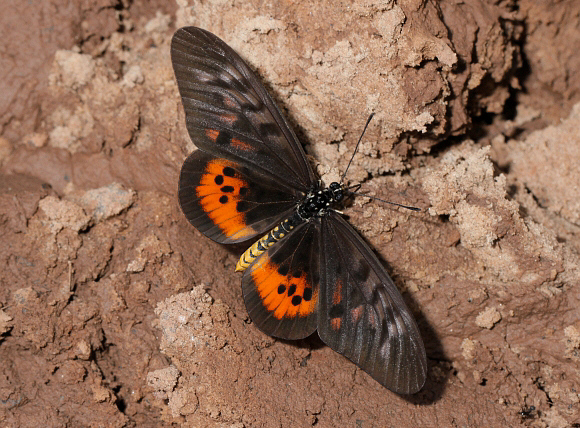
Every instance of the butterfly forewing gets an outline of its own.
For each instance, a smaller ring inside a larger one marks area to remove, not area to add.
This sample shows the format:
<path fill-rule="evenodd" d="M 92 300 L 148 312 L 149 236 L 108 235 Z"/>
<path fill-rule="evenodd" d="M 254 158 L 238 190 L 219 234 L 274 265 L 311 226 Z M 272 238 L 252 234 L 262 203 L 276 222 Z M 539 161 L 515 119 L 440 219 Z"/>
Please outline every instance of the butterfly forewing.
<path fill-rule="evenodd" d="M 427 368 L 425 351 L 417 326 L 400 293 L 375 255 L 348 223 L 334 212 L 322 219 L 320 289 L 318 321 L 318 332 L 322 340 L 333 349 L 350 359 L 384 386 L 398 393 L 409 394 L 419 391 L 425 382 Z"/>
<path fill-rule="evenodd" d="M 316 179 L 307 161 L 302 147 L 259 80 L 239 56 L 228 46 L 216 36 L 204 30 L 192 27 L 178 29 L 173 37 L 171 47 L 171 58 L 186 116 L 187 128 L 194 144 L 204 151 L 242 163 L 278 182 L 280 187 L 308 191 Z"/>
<path fill-rule="evenodd" d="M 243 295 L 249 315 L 258 328 L 269 335 L 285 339 L 299 339 L 309 336 L 317 329 L 317 309 L 319 294 L 319 243 L 320 221 L 316 220 L 299 226 L 257 258 L 245 272 L 242 281 Z"/>

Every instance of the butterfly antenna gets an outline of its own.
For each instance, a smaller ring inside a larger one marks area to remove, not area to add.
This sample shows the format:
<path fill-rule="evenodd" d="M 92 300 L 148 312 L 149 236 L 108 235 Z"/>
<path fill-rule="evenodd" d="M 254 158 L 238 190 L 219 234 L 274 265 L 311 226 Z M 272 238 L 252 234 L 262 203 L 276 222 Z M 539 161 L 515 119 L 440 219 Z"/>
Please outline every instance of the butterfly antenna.
<path fill-rule="evenodd" d="M 356 153 L 367 128 L 369 124 L 373 117 L 374 117 L 375 113 L 373 111 L 368 118 L 360 137 L 357 143 L 353 153 L 345 171 L 344 172 L 341 178 L 340 183 L 343 183 L 348 170 L 351 164 Z"/>
<path fill-rule="evenodd" d="M 360 189 L 361 185 L 360 184 L 356 184 L 345 189 L 346 193 L 353 195 L 358 195 L 366 197 L 383 202 L 384 203 L 404 208 L 413 211 L 419 212 L 422 210 L 416 207 L 404 205 L 388 201 L 377 197 L 371 196 L 355 191 L 350 191 L 350 189 L 356 188 L 356 190 Z M 350 159 L 346 169 L 343 174 L 340 181 L 342 183 L 354 158 L 354 157 L 358 150 L 360 144 L 368 126 L 373 117 L 374 117 L 375 113 L 373 111 L 369 116 L 359 139 L 355 147 L 353 154 Z"/>
<path fill-rule="evenodd" d="M 364 194 L 365 193 L 352 192 L 347 189 L 347 193 L 352 195 L 356 195 L 370 198 L 371 199 L 380 201 L 384 203 L 400 207 L 411 210 L 411 211 L 420 212 L 421 210 L 420 208 L 396 203 L 389 201 L 376 197 Z"/>

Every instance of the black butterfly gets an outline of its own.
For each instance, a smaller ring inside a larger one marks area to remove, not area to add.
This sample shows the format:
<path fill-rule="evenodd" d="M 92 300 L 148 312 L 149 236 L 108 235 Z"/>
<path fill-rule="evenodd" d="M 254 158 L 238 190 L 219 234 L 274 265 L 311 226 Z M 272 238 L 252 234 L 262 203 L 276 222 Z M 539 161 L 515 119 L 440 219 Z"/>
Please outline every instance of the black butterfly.
<path fill-rule="evenodd" d="M 270 335 L 285 339 L 304 339 L 316 330 L 323 342 L 352 361 L 387 388 L 402 394 L 416 393 L 424 385 L 427 369 L 425 350 L 416 323 L 396 287 L 374 253 L 346 221 L 329 206 L 342 200 L 345 189 L 340 183 L 333 183 L 326 189 L 321 188 L 297 138 L 259 80 L 239 56 L 215 35 L 194 26 L 178 29 L 172 39 L 171 58 L 186 115 L 187 128 L 193 142 L 199 149 L 187 158 L 182 168 L 179 183 L 179 202 L 188 220 L 205 235 L 221 244 L 241 242 L 266 234 L 240 257 L 237 270 L 245 270 L 242 281 L 244 301 L 250 316 L 259 329 Z"/>

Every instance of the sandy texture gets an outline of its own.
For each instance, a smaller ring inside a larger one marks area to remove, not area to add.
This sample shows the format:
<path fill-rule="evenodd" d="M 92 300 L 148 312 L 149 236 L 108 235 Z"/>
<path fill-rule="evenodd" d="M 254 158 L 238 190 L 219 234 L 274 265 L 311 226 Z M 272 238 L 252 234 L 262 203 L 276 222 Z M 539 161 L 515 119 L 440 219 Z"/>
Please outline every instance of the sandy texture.
<path fill-rule="evenodd" d="M 498 426 L 569 427 L 580 423 L 580 172 L 579 6 L 577 1 L 420 1 L 293 2 L 153 1 L 20 2 L 9 0 L 0 17 L 0 141 L 0 416 L 3 426 L 121 426 L 335 427 Z M 336 180 L 345 168 L 368 113 L 376 113 L 347 178 L 374 196 L 423 208 L 418 214 L 360 198 L 344 212 L 382 258 L 416 317 L 427 349 L 429 372 L 426 388 L 411 398 L 393 395 L 314 336 L 298 342 L 279 341 L 262 334 L 250 322 L 241 298 L 240 277 L 232 271 L 243 247 L 229 248 L 211 243 L 187 223 L 176 204 L 177 178 L 182 161 L 192 149 L 168 55 L 172 31 L 183 25 L 198 25 L 220 35 L 255 68 L 292 123 L 324 181 Z"/>

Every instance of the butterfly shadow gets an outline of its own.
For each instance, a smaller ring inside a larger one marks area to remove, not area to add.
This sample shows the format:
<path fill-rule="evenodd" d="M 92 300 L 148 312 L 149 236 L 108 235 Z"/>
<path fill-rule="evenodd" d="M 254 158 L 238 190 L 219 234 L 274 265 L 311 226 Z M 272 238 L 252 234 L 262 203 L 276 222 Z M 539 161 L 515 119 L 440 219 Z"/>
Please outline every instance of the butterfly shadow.
<path fill-rule="evenodd" d="M 440 364 L 451 361 L 445 355 L 442 343 L 438 336 L 436 331 L 429 323 L 417 304 L 415 299 L 407 293 L 404 293 L 403 298 L 409 307 L 414 308 L 413 313 L 417 322 L 426 350 L 428 366 L 427 377 L 425 385 L 417 394 L 402 396 L 407 402 L 417 405 L 430 405 L 439 401 L 442 397 L 447 386 L 448 380 L 451 376 L 451 371 L 432 370 Z"/>

